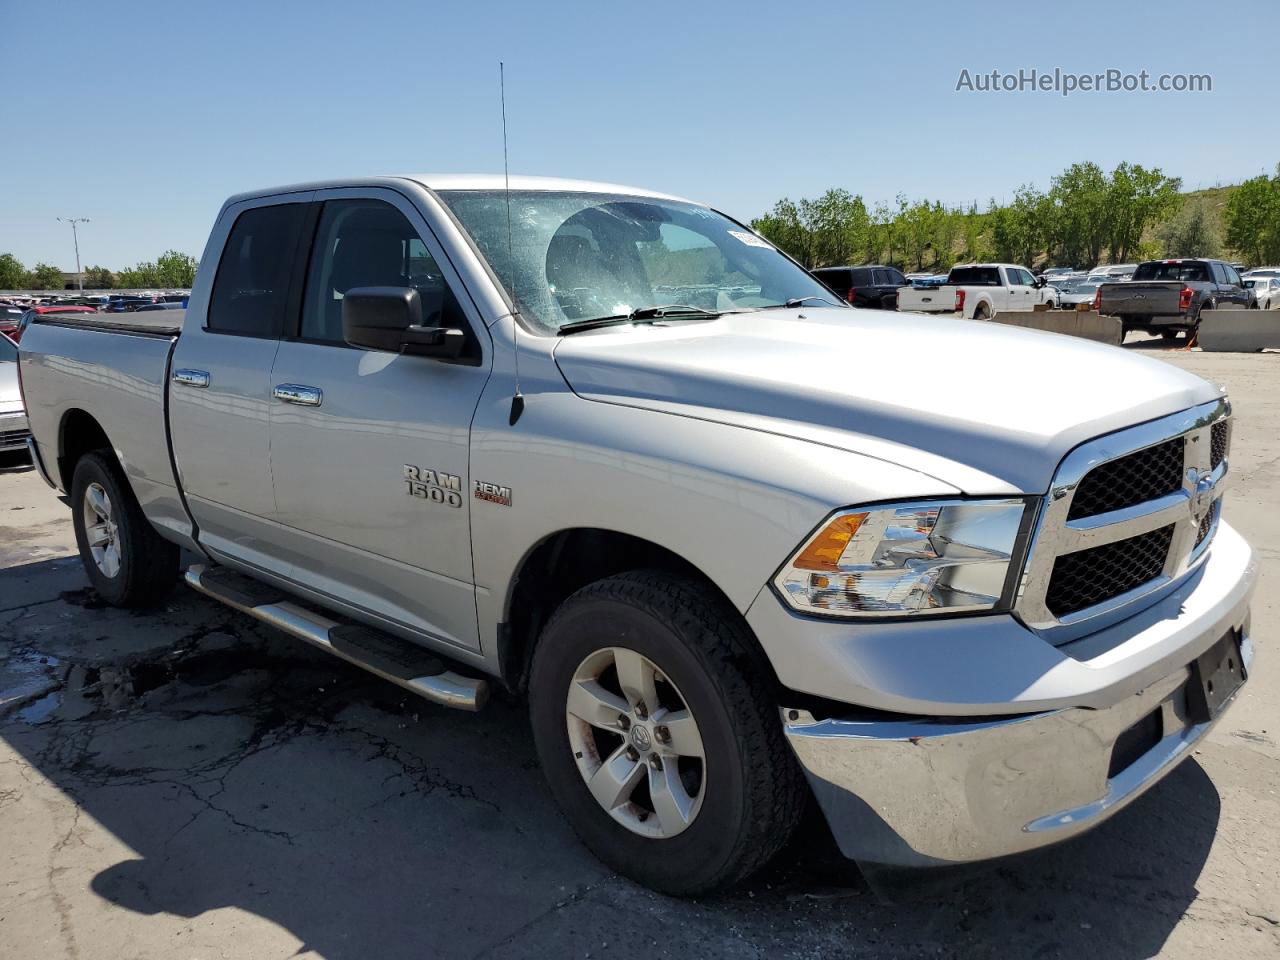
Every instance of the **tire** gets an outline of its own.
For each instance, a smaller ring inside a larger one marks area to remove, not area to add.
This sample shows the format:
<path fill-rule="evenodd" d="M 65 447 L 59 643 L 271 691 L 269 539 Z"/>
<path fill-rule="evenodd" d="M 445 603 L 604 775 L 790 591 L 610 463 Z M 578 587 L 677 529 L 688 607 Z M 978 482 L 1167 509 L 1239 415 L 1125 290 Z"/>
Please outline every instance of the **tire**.
<path fill-rule="evenodd" d="M 991 315 L 988 305 L 985 303 L 981 303 L 976 307 L 973 320 L 989 320 Z"/>
<path fill-rule="evenodd" d="M 71 493 L 74 529 L 81 559 L 93 588 L 109 605 L 127 608 L 140 608 L 155 604 L 169 592 L 177 578 L 179 567 L 179 548 L 159 535 L 145 517 L 115 458 L 108 451 L 94 451 L 83 456 L 75 465 Z"/>
<path fill-rule="evenodd" d="M 529 691 L 531 722 L 539 760 L 556 801 L 583 843 L 609 868 L 659 892 L 680 896 L 704 894 L 730 887 L 759 869 L 789 840 L 804 807 L 806 786 L 783 733 L 769 668 L 738 613 L 708 587 L 663 572 L 631 572 L 589 584 L 565 601 L 545 628 L 534 652 Z M 680 818 L 652 798 L 675 770 L 686 815 Z M 654 668 L 647 698 L 622 695 L 618 676 L 636 677 L 645 663 Z M 689 724 L 681 722 L 679 738 L 659 721 L 675 716 L 693 719 L 701 761 L 690 751 Z M 621 780 L 635 785 L 606 794 L 623 798 L 597 801 L 587 778 L 612 786 Z M 599 677 L 585 711 L 578 702 L 583 676 Z M 607 730 L 615 709 L 627 710 L 630 722 Z M 657 710 L 635 706 L 638 699 L 659 699 Z M 579 718 L 600 708 L 593 724 Z M 617 770 L 612 784 L 597 775 Z"/>

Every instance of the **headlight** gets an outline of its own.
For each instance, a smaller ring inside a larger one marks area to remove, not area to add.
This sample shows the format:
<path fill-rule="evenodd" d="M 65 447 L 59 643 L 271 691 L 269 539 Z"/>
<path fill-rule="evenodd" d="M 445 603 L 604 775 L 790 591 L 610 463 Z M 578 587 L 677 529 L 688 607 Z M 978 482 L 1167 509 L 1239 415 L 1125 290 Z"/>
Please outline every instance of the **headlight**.
<path fill-rule="evenodd" d="M 776 576 L 775 587 L 793 608 L 804 613 L 850 617 L 908 616 L 993 610 L 1012 589 L 1013 565 L 1027 503 L 1020 499 L 993 501 L 940 501 L 885 505 L 842 511 L 831 518 L 799 549 Z"/>

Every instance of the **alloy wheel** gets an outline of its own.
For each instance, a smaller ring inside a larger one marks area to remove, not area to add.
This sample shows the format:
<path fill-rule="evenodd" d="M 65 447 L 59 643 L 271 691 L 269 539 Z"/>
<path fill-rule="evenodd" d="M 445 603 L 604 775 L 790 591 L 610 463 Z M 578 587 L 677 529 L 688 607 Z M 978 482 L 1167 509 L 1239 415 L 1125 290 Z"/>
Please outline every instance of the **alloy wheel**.
<path fill-rule="evenodd" d="M 612 818 L 632 832 L 655 840 L 673 837 L 688 829 L 698 814 L 707 789 L 703 740 L 688 702 L 661 669 L 644 655 L 626 648 L 608 647 L 592 652 L 577 666 L 566 696 L 566 720 L 570 744 L 579 770 L 592 796 Z"/>
<path fill-rule="evenodd" d="M 85 536 L 94 563 L 105 577 L 114 578 L 119 572 L 121 564 L 121 554 L 119 532 L 113 516 L 113 505 L 105 488 L 97 482 L 92 482 L 86 487 L 82 506 Z"/>

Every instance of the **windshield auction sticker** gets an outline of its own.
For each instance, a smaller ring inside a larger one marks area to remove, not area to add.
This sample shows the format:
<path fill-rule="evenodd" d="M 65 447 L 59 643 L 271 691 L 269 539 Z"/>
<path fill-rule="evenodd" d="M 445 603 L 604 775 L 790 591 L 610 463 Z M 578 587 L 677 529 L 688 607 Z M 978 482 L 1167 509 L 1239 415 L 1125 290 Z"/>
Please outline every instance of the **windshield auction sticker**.
<path fill-rule="evenodd" d="M 754 234 L 743 231 L 729 230 L 728 233 L 739 240 L 746 245 L 768 249 L 773 249 L 772 245 L 762 238 Z"/>

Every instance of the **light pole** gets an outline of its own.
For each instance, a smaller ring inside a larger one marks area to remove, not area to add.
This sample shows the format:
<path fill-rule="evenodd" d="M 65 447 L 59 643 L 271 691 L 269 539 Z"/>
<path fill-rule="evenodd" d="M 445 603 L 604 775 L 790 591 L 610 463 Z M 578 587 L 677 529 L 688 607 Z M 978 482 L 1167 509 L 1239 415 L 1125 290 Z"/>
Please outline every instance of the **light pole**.
<path fill-rule="evenodd" d="M 65 218 L 59 217 L 56 219 L 60 222 L 70 223 L 73 231 L 73 241 L 75 248 L 77 283 L 79 291 L 83 293 L 83 276 L 81 271 L 78 245 L 77 224 L 83 222 L 90 222 L 89 218 Z"/>

